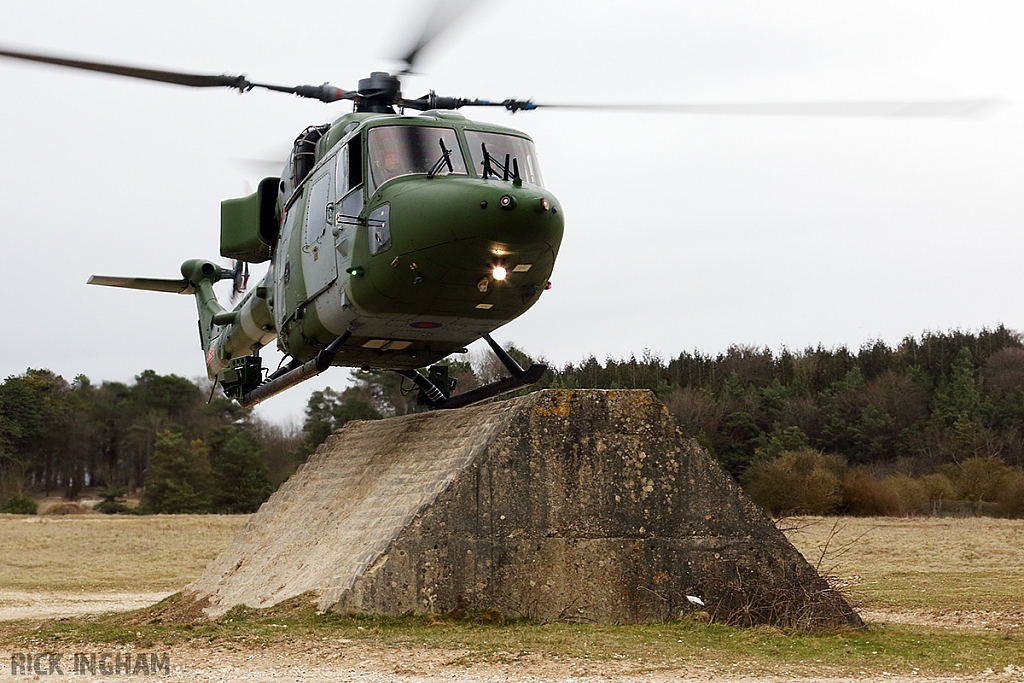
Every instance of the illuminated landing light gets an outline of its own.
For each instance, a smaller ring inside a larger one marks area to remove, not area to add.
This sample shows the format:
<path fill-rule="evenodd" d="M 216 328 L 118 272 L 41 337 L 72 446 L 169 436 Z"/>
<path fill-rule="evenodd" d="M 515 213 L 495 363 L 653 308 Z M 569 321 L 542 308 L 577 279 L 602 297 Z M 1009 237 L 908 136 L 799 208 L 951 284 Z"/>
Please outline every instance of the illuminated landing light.
<path fill-rule="evenodd" d="M 502 281 L 506 279 L 507 275 L 507 271 L 504 267 L 500 266 L 495 266 L 492 271 L 492 277 L 497 281 Z"/>
<path fill-rule="evenodd" d="M 476 309 L 484 310 L 488 310 L 492 308 L 494 304 L 485 303 L 481 303 L 476 305 Z"/>

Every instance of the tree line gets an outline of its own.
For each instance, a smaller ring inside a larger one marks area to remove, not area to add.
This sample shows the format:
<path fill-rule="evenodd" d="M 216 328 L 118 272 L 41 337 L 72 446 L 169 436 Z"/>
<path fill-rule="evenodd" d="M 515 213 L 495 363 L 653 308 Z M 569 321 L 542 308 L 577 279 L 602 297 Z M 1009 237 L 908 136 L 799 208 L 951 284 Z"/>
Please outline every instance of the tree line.
<path fill-rule="evenodd" d="M 210 388 L 174 375 L 161 376 L 149 369 L 136 377 L 134 383 L 104 382 L 97 385 L 81 374 L 70 382 L 49 370 L 29 369 L 23 374 L 6 378 L 0 386 L 0 504 L 24 505 L 24 490 L 76 499 L 86 487 L 98 488 L 113 512 L 127 509 L 121 500 L 127 493 L 144 487 L 143 512 L 253 512 L 291 472 L 297 437 L 280 427 L 255 419 L 248 411 L 222 396 L 211 396 Z"/>
<path fill-rule="evenodd" d="M 770 479 L 783 489 L 808 487 L 778 474 L 782 469 L 832 472 L 817 477 L 832 487 L 822 499 L 832 501 L 831 511 L 855 511 L 856 488 L 890 480 L 907 500 L 940 494 L 952 499 L 958 496 L 957 473 L 981 460 L 1012 489 L 1024 462 L 1024 344 L 1020 334 L 1002 326 L 978 332 L 953 331 L 908 337 L 893 347 L 876 340 L 857 349 L 813 347 L 798 351 L 736 346 L 716 355 L 687 351 L 667 360 L 649 352 L 626 359 L 586 359 L 550 369 L 539 383 L 518 393 L 547 388 L 650 389 L 664 401 L 685 433 L 697 439 L 732 475 L 753 491 Z M 151 511 L 249 511 L 257 505 L 332 433 L 350 420 L 379 418 L 423 410 L 407 381 L 392 372 L 355 370 L 347 389 L 315 391 L 308 401 L 301 433 L 262 422 L 236 404 L 187 379 L 145 371 L 130 384 L 105 382 L 95 386 L 84 376 L 69 382 L 45 370 L 29 370 L 0 384 L 0 502 L 23 487 L 45 492 L 60 491 L 71 499 L 85 486 L 100 486 L 107 493 L 144 487 L 143 509 Z M 495 359 L 483 357 L 449 361 L 460 391 L 470 389 L 503 374 Z M 534 360 L 514 346 L 510 351 L 524 366 Z M 928 477 L 931 487 L 925 492 L 914 483 Z M 901 509 L 921 508 L 920 500 Z M 945 476 L 948 487 L 933 477 Z"/>

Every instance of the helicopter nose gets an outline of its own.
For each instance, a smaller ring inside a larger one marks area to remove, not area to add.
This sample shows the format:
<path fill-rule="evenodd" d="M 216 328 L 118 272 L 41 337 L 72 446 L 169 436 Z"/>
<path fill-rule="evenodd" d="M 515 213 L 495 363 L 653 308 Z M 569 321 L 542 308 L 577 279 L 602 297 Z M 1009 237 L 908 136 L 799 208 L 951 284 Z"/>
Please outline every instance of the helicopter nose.
<path fill-rule="evenodd" d="M 417 315 L 429 312 L 437 315 L 494 317 L 509 321 L 527 309 L 547 286 L 561 240 L 564 222 L 559 202 L 543 188 L 515 182 L 458 177 L 436 177 L 392 181 L 372 196 L 370 215 L 376 210 L 372 206 L 388 203 L 389 239 L 386 249 L 369 256 L 353 291 L 363 308 L 406 312 Z"/>
<path fill-rule="evenodd" d="M 559 205 L 550 193 L 539 187 L 494 180 L 443 177 L 431 179 L 413 179 L 397 184 L 389 194 L 390 206 L 391 232 L 395 247 L 401 255 L 444 244 L 468 240 L 492 242 L 498 250 L 534 249 L 543 244 L 557 244 L 561 239 L 563 223 Z"/>

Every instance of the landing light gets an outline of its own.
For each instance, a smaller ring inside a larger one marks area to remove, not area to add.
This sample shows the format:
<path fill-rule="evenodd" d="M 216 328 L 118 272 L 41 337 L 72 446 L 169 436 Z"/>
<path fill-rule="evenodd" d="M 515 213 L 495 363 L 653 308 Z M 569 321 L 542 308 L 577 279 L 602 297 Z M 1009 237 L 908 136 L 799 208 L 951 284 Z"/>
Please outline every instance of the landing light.
<path fill-rule="evenodd" d="M 504 267 L 500 266 L 495 266 L 492 271 L 492 277 L 497 281 L 502 281 L 506 279 L 507 275 L 507 271 Z"/>

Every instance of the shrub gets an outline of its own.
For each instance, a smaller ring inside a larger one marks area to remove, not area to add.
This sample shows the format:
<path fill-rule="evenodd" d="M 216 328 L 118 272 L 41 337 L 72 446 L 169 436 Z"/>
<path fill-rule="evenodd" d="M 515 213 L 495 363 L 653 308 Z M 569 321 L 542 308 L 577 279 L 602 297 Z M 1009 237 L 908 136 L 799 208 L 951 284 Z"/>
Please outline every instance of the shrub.
<path fill-rule="evenodd" d="M 1015 518 L 1024 518 L 1024 473 L 1017 473 L 1004 487 L 998 498 L 998 503 L 997 514 L 1004 517 Z"/>
<path fill-rule="evenodd" d="M 93 509 L 98 512 L 105 514 L 121 514 L 126 513 L 130 510 L 125 503 L 117 501 L 111 501 L 105 500 L 93 506 Z"/>
<path fill-rule="evenodd" d="M 71 502 L 64 502 L 52 506 L 45 511 L 44 514 L 50 516 L 60 516 L 82 514 L 88 512 L 88 508 L 85 508 L 77 503 Z"/>
<path fill-rule="evenodd" d="M 35 515 L 38 511 L 38 506 L 36 502 L 23 493 L 19 492 L 11 496 L 0 509 L 2 513 L 14 514 Z"/>
<path fill-rule="evenodd" d="M 900 501 L 906 513 L 928 514 L 932 508 L 929 496 L 922 481 L 904 474 L 888 476 L 884 481 L 887 486 L 894 491 Z"/>
<path fill-rule="evenodd" d="M 109 488 L 106 487 L 102 488 L 98 488 L 96 492 L 103 501 L 93 506 L 95 511 L 105 514 L 116 514 L 128 512 L 129 508 L 122 499 L 125 497 L 128 491 L 127 487 L 123 487 Z"/>
<path fill-rule="evenodd" d="M 945 475 L 941 473 L 934 473 L 921 477 L 918 481 L 922 488 L 926 501 L 956 500 L 957 496 L 956 488 L 950 479 Z"/>
<path fill-rule="evenodd" d="M 842 501 L 840 475 L 846 469 L 845 461 L 839 456 L 822 454 L 814 449 L 806 449 L 783 452 L 776 460 L 756 463 L 748 468 L 744 476 L 744 489 L 750 498 L 776 516 L 786 514 L 829 514 L 835 512 Z"/>
<path fill-rule="evenodd" d="M 842 511 L 846 514 L 857 516 L 901 516 L 906 514 L 907 507 L 896 490 L 885 481 L 876 478 L 865 468 L 859 467 L 850 470 L 842 479 Z"/>
<path fill-rule="evenodd" d="M 953 482 L 956 492 L 956 499 L 978 502 L 993 502 L 998 499 L 1003 489 L 1015 475 L 1015 470 L 997 458 L 971 458 L 960 463 L 945 465 L 939 470 Z"/>

